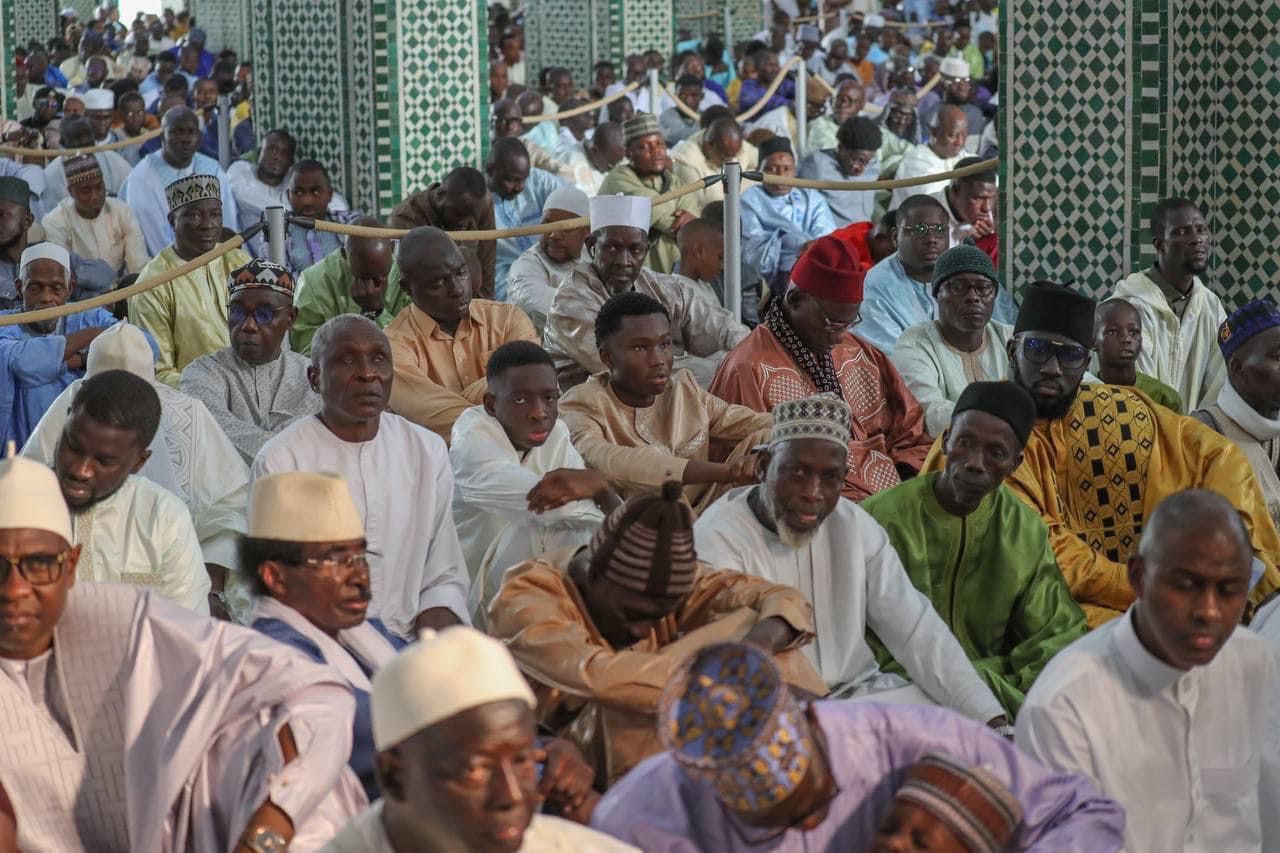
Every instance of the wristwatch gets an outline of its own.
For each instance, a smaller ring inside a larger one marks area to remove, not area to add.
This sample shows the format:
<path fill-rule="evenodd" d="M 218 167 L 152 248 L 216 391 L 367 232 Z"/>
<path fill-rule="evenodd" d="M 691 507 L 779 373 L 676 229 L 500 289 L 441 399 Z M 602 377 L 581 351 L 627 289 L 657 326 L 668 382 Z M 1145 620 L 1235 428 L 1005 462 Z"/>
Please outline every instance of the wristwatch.
<path fill-rule="evenodd" d="M 1014 739 L 1016 730 L 1014 726 L 1010 724 L 1005 724 L 1003 725 L 997 726 L 992 729 L 995 733 L 1007 739 Z"/>
<path fill-rule="evenodd" d="M 242 841 L 253 853 L 285 853 L 288 843 L 280 834 L 271 829 L 264 827 L 257 827 L 249 837 L 242 837 Z"/>

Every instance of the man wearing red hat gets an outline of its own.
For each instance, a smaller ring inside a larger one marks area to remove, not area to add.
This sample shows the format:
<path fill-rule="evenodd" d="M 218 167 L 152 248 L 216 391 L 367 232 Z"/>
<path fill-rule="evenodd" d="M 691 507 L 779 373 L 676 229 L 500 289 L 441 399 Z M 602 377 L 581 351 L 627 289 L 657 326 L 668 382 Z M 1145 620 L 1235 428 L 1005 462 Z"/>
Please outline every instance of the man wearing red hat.
<path fill-rule="evenodd" d="M 915 475 L 928 451 L 930 439 L 924 428 L 923 411 L 887 357 L 880 350 L 853 335 L 851 329 L 859 323 L 865 270 L 851 246 L 830 234 L 813 242 L 792 270 L 788 288 L 772 300 L 760 326 L 729 352 L 717 371 L 709 391 L 723 399 L 769 412 L 779 403 L 823 392 L 839 394 L 852 409 L 853 419 L 843 496 L 857 501 Z"/>

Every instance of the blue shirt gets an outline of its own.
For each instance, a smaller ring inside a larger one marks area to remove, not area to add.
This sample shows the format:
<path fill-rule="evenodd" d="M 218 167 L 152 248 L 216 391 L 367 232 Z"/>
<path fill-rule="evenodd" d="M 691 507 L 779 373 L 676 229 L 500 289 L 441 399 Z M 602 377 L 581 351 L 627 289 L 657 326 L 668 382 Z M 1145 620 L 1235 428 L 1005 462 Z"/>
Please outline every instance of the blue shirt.
<path fill-rule="evenodd" d="M 43 414 L 63 390 L 75 380 L 83 377 L 84 370 L 70 370 L 64 360 L 66 336 L 87 328 L 112 326 L 118 322 L 114 316 L 102 308 L 93 308 L 60 318 L 53 332 L 46 335 L 36 334 L 23 325 L 0 326 L 0 366 L 4 367 L 0 380 L 0 444 L 12 439 L 20 449 L 33 432 Z M 159 356 L 156 345 L 149 333 L 147 337 L 154 355 Z M 0 313 L 13 314 L 22 309 L 11 309 Z"/>
<path fill-rule="evenodd" d="M 743 112 L 751 108 L 761 99 L 769 84 L 763 84 L 753 79 L 744 79 L 739 92 L 739 111 Z M 795 92 L 794 80 L 788 76 L 762 109 L 756 113 L 757 117 L 778 107 L 787 105 L 792 102 Z"/>
<path fill-rule="evenodd" d="M 742 226 L 743 254 L 754 259 L 761 273 L 773 286 L 790 271 L 805 243 L 836 230 L 832 214 L 821 194 L 813 189 L 794 188 L 784 196 L 771 196 L 763 186 L 756 185 L 742 194 Z"/>
<path fill-rule="evenodd" d="M 846 175 L 840 169 L 834 148 L 813 152 L 802 160 L 797 171 L 798 177 L 817 180 L 850 181 L 878 181 L 880 166 L 878 157 L 872 159 L 861 174 L 857 176 Z M 856 192 L 844 190 L 819 191 L 827 203 L 837 228 L 857 222 L 874 221 L 875 191 Z"/>
<path fill-rule="evenodd" d="M 532 168 L 520 194 L 511 199 L 504 199 L 493 193 L 495 229 L 515 228 L 540 223 L 543 213 L 543 207 L 550 194 L 567 183 L 562 179 L 539 168 Z M 495 274 L 495 301 L 505 301 L 507 276 L 510 266 L 524 251 L 537 243 L 540 238 L 536 235 L 497 240 Z"/>
<path fill-rule="evenodd" d="M 376 781 L 375 764 L 376 751 L 373 740 L 371 716 L 370 693 L 351 686 L 356 700 L 356 710 L 353 722 L 353 735 L 352 750 L 348 763 L 359 779 L 370 801 L 374 802 L 381 793 Z M 274 618 L 259 618 L 252 623 L 251 627 L 284 644 L 299 650 L 316 662 L 322 664 L 328 663 L 319 648 L 312 642 L 285 622 Z M 368 619 L 367 624 L 374 628 L 398 651 L 407 645 L 405 641 L 391 634 L 378 619 Z M 351 656 L 367 677 L 372 678 L 373 673 L 356 655 Z"/>
<path fill-rule="evenodd" d="M 866 275 L 864 282 L 864 295 L 861 310 L 862 323 L 856 329 L 857 335 L 873 344 L 887 355 L 891 355 L 896 341 L 906 327 L 937 318 L 937 305 L 931 293 L 931 284 L 915 281 L 907 275 L 897 252 L 875 264 Z"/>

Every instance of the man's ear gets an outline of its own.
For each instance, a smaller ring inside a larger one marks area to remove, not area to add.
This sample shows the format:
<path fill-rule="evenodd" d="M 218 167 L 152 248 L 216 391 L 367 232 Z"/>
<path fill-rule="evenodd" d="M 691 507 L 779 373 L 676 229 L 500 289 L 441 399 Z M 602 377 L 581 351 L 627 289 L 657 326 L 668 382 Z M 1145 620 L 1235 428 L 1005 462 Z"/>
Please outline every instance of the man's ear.
<path fill-rule="evenodd" d="M 149 448 L 143 450 L 140 454 L 138 459 L 130 470 L 130 474 L 136 474 L 140 471 L 152 454 L 152 452 Z"/>
<path fill-rule="evenodd" d="M 1018 345 L 1016 339 L 1011 338 L 1010 340 L 1006 342 L 1006 350 L 1011 368 L 1016 369 L 1016 359 L 1017 347 Z"/>
<path fill-rule="evenodd" d="M 375 756 L 375 771 L 379 786 L 384 796 L 401 802 L 405 801 L 405 795 L 403 773 L 403 763 L 397 747 L 392 748 L 378 752 Z"/>
<path fill-rule="evenodd" d="M 319 373 L 314 365 L 308 365 L 306 373 L 309 384 L 313 391 L 320 394 L 320 389 L 318 383 L 319 377 Z"/>
<path fill-rule="evenodd" d="M 603 364 L 611 371 L 614 365 L 612 356 L 607 346 L 602 346 L 598 348 L 598 353 Z"/>
<path fill-rule="evenodd" d="M 257 568 L 258 575 L 263 584 L 272 595 L 277 598 L 284 598 L 288 592 L 288 586 L 287 577 L 281 565 L 274 561 L 266 561 Z"/>
<path fill-rule="evenodd" d="M 1127 575 L 1129 584 L 1136 598 L 1141 598 L 1146 576 L 1146 566 L 1144 558 L 1139 554 L 1135 554 L 1129 558 L 1127 565 Z"/>
<path fill-rule="evenodd" d="M 482 401 L 485 412 L 490 416 L 496 418 L 496 396 L 490 391 L 486 390 Z"/>

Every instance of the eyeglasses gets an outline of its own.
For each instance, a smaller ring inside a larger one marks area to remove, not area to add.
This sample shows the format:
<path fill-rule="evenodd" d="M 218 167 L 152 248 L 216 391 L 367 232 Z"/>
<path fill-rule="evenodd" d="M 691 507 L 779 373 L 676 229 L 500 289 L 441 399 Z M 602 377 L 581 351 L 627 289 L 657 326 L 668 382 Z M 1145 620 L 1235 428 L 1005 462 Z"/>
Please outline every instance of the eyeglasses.
<path fill-rule="evenodd" d="M 843 331 L 854 327 L 860 324 L 863 319 L 859 313 L 850 321 L 845 321 L 831 318 L 826 312 L 818 301 L 814 298 L 813 302 L 822 318 L 825 326 L 833 330 Z"/>
<path fill-rule="evenodd" d="M 950 280 L 942 284 L 942 288 L 948 295 L 956 297 L 964 297 L 971 291 L 977 294 L 981 299 L 987 299 L 994 295 L 996 287 L 994 283 L 988 281 L 976 282 L 970 281 Z"/>
<path fill-rule="evenodd" d="M 945 223 L 930 224 L 926 223 L 917 223 L 915 224 L 902 226 L 904 233 L 922 236 L 931 234 L 940 235 L 947 233 L 949 229 L 949 225 Z"/>
<path fill-rule="evenodd" d="M 363 551 L 337 556 L 310 557 L 303 560 L 298 564 L 310 568 L 321 570 L 328 569 L 332 574 L 336 569 L 346 574 L 360 568 L 368 568 L 368 557 L 371 552 Z"/>
<path fill-rule="evenodd" d="M 1037 337 L 1023 337 L 1022 342 L 1022 350 L 1027 359 L 1036 364 L 1044 364 L 1056 356 L 1060 367 L 1067 369 L 1076 369 L 1084 366 L 1089 358 L 1090 350 L 1078 344 L 1068 343 L 1060 343 Z"/>
<path fill-rule="evenodd" d="M 55 583 L 62 577 L 65 565 L 70 555 L 70 549 L 56 554 L 30 554 L 20 557 L 0 555 L 0 585 L 7 584 L 12 569 L 16 566 L 19 574 L 32 586 L 41 586 Z"/>
<path fill-rule="evenodd" d="M 248 317 L 252 316 L 257 326 L 265 326 L 271 323 L 277 313 L 287 310 L 290 306 L 273 307 L 266 305 L 260 305 L 253 310 L 251 314 L 238 304 L 232 303 L 228 309 L 228 316 L 231 326 L 238 326 L 243 324 Z"/>

